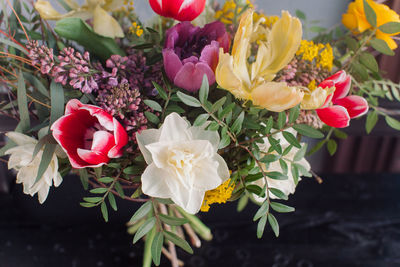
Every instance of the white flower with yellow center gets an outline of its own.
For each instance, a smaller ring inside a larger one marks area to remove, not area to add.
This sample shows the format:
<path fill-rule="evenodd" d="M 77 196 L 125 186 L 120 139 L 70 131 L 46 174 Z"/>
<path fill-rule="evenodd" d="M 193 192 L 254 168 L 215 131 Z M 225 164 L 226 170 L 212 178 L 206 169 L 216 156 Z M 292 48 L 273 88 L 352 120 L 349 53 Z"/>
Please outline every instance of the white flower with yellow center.
<path fill-rule="evenodd" d="M 207 131 L 200 127 L 191 127 L 189 123 L 176 113 L 172 113 L 166 117 L 164 123 L 160 129 L 147 129 L 136 135 L 139 147 L 148 165 L 141 178 L 142 184 L 142 191 L 149 196 L 161 198 L 171 198 L 174 203 L 181 207 L 187 212 L 193 214 L 197 213 L 200 209 L 206 191 L 211 190 L 216 188 L 229 178 L 229 171 L 226 162 L 217 152 L 220 139 L 217 131 Z"/>
<path fill-rule="evenodd" d="M 8 132 L 6 136 L 18 145 L 8 150 L 4 153 L 10 155 L 8 163 L 8 168 L 17 170 L 17 176 L 16 183 L 23 183 L 23 189 L 24 193 L 33 196 L 38 192 L 38 199 L 41 204 L 45 201 L 49 192 L 49 188 L 54 184 L 55 188 L 61 184 L 62 178 L 58 171 L 58 163 L 57 156 L 54 154 L 48 167 L 41 178 L 35 183 L 36 177 L 42 157 L 43 149 L 41 149 L 33 159 L 33 155 L 35 147 L 38 142 L 36 139 L 17 132 Z"/>

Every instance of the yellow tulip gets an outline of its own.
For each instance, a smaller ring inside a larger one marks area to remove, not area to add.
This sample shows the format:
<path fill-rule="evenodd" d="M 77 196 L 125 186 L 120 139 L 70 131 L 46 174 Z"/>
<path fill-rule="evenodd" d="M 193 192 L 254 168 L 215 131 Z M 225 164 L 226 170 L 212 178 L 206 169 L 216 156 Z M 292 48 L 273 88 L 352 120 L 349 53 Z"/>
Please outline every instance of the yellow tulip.
<path fill-rule="evenodd" d="M 342 22 L 347 28 L 351 30 L 355 33 L 361 33 L 369 29 L 374 28 L 369 23 L 366 18 L 364 11 L 364 7 L 363 0 L 357 0 L 349 4 L 348 8 L 347 13 L 342 15 Z M 377 27 L 389 22 L 400 22 L 400 17 L 395 11 L 391 10 L 388 6 L 383 4 L 379 4 L 371 0 L 367 0 L 368 3 L 375 12 L 377 17 Z M 386 42 L 392 50 L 397 48 L 397 43 L 390 37 L 400 33 L 400 32 L 389 34 L 383 32 L 378 29 L 376 33 L 376 38 L 380 39 Z"/>
<path fill-rule="evenodd" d="M 282 12 L 282 17 L 274 23 L 271 29 L 264 26 L 262 17 L 258 22 L 253 23 L 253 10 L 248 10 L 242 17 L 237 31 L 235 37 L 231 54 L 225 53 L 220 48 L 219 63 L 216 69 L 216 80 L 219 86 L 229 91 L 239 99 L 248 100 L 252 101 L 254 105 L 276 112 L 280 112 L 295 106 L 302 101 L 304 94 L 301 88 L 291 87 L 283 82 L 273 82 L 277 72 L 286 66 L 293 58 L 301 42 L 302 30 L 301 22 L 296 18 L 291 17 L 289 13 L 285 11 Z M 258 50 L 252 63 L 249 62 L 251 45 L 255 42 L 258 44 Z"/>
<path fill-rule="evenodd" d="M 81 7 L 75 0 L 64 0 L 71 10 L 68 13 L 62 14 L 55 10 L 51 4 L 48 1 L 40 0 L 34 3 L 35 8 L 43 19 L 50 20 L 57 20 L 69 17 L 81 18 L 83 20 L 93 19 L 93 28 L 95 32 L 101 35 L 112 38 L 119 37 L 124 37 L 122 29 L 118 22 L 108 13 L 119 9 L 123 4 L 123 0 L 87 0 Z"/>

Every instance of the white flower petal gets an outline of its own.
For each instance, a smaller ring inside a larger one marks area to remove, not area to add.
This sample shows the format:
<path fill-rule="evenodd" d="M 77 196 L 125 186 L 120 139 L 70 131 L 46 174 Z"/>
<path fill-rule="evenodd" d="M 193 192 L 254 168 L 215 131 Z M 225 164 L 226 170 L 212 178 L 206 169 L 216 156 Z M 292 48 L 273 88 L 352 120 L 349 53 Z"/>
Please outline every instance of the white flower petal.
<path fill-rule="evenodd" d="M 227 165 L 227 164 L 223 158 L 223 157 L 218 154 L 216 154 L 213 159 L 217 161 L 219 163 L 218 168 L 218 173 L 222 180 L 222 183 L 226 181 L 230 176 L 229 169 Z"/>
<path fill-rule="evenodd" d="M 222 181 L 221 177 L 219 177 L 216 166 L 216 162 L 208 160 L 205 160 L 201 162 L 200 167 L 196 168 L 195 167 L 194 174 L 195 178 L 194 180 L 193 187 L 199 190 L 201 190 L 205 191 L 214 189 L 220 185 L 223 181 Z"/>
<path fill-rule="evenodd" d="M 160 135 L 161 131 L 157 129 L 147 129 L 149 130 L 144 130 L 140 133 L 136 133 L 136 139 L 138 143 L 140 151 L 141 151 L 144 157 L 147 164 L 151 164 L 152 162 L 152 157 L 150 152 L 145 146 L 152 143 L 158 142 Z"/>
<path fill-rule="evenodd" d="M 216 152 L 218 148 L 219 142 L 220 144 L 220 139 L 219 135 L 217 131 L 210 131 L 202 129 L 202 127 L 190 127 L 190 131 L 194 140 L 208 140 L 216 150 L 214 151 Z"/>
<path fill-rule="evenodd" d="M 145 146 L 145 148 L 149 151 L 150 151 L 153 162 L 158 168 L 164 168 L 168 167 L 168 157 L 169 153 L 168 144 L 160 142 L 156 142 L 158 143 L 153 143 Z"/>
<path fill-rule="evenodd" d="M 144 194 L 154 197 L 165 198 L 169 198 L 172 196 L 171 192 L 169 188 L 165 182 L 167 179 L 169 174 L 162 169 L 157 168 L 153 163 L 147 167 L 142 175 L 141 179 L 142 183 L 142 190 Z"/>
<path fill-rule="evenodd" d="M 185 211 L 191 214 L 196 214 L 200 209 L 204 198 L 205 192 L 194 189 L 190 190 L 192 191 L 186 191 L 184 195 L 188 197 L 184 199 L 188 199 L 183 203 L 179 203 L 182 205 L 177 204 L 182 207 Z"/>
<path fill-rule="evenodd" d="M 192 136 L 188 130 L 189 126 L 190 126 L 188 122 L 181 117 L 176 113 L 174 112 L 169 115 L 165 118 L 163 126 L 162 125 L 159 141 L 164 142 L 183 141 L 187 141 L 192 140 Z"/>
<path fill-rule="evenodd" d="M 37 140 L 33 138 L 28 136 L 21 133 L 15 132 L 10 132 L 6 133 L 6 136 L 16 143 L 18 145 L 35 144 L 38 142 Z"/>

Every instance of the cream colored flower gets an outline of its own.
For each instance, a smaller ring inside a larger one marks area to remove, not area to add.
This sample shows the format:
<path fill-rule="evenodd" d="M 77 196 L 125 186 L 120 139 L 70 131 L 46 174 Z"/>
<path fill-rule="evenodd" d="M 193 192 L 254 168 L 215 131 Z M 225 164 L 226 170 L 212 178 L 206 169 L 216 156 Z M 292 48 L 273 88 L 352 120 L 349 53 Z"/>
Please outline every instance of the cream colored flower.
<path fill-rule="evenodd" d="M 287 155 L 281 158 L 286 162 L 289 167 L 288 175 L 288 179 L 284 180 L 278 180 L 267 178 L 268 186 L 270 188 L 275 188 L 281 191 L 286 195 L 292 194 L 295 192 L 296 186 L 293 176 L 290 170 L 291 161 L 293 161 L 295 155 L 300 149 L 293 147 Z M 279 162 L 280 161 L 275 161 L 270 163 L 268 167 L 263 170 L 270 172 L 274 171 L 283 173 L 283 171 Z M 282 149 L 286 149 L 290 144 L 286 140 L 280 132 L 273 137 L 278 140 L 279 138 Z M 295 162 L 303 167 L 306 172 L 310 171 L 310 165 L 307 160 L 304 158 L 299 161 Z M 270 147 L 269 141 L 266 137 L 263 144 L 259 145 L 261 151 L 267 152 Z M 263 202 L 267 197 L 262 198 L 252 193 L 252 198 L 259 203 Z M 264 187 L 265 183 L 265 179 L 260 179 L 254 182 L 254 183 L 262 188 Z M 291 132 L 295 137 L 298 133 L 292 128 L 290 128 L 284 131 Z M 270 192 L 269 196 L 272 199 L 277 199 L 279 198 Z M 300 174 L 303 174 L 300 169 Z M 301 179 L 299 176 L 299 182 Z"/>
<path fill-rule="evenodd" d="M 57 156 L 53 155 L 49 166 L 39 181 L 35 184 L 36 175 L 38 172 L 39 165 L 43 154 L 43 149 L 38 152 L 34 159 L 32 159 L 35 147 L 38 142 L 36 139 L 17 132 L 9 132 L 5 135 L 18 145 L 8 150 L 4 153 L 10 155 L 8 163 L 8 168 L 17 170 L 17 183 L 22 183 L 24 193 L 33 196 L 38 192 L 38 199 L 41 204 L 45 201 L 48 195 L 49 189 L 53 184 L 57 187 L 61 184 L 62 178 L 58 171 L 58 163 Z"/>
<path fill-rule="evenodd" d="M 83 20 L 93 19 L 93 28 L 95 32 L 101 35 L 112 38 L 119 37 L 124 37 L 123 31 L 119 24 L 108 12 L 116 11 L 118 9 L 123 6 L 123 0 L 87 0 L 81 7 L 75 0 L 64 0 L 66 4 L 70 7 L 71 11 L 65 14 L 61 14 L 53 8 L 53 7 L 48 1 L 38 0 L 34 5 L 36 10 L 37 10 L 42 18 L 48 20 L 57 20 L 69 17 L 81 18 Z"/>
<path fill-rule="evenodd" d="M 291 61 L 300 45 L 302 33 L 302 27 L 299 19 L 291 17 L 289 13 L 285 11 L 282 12 L 282 17 L 274 23 L 271 29 L 262 24 L 264 17 L 254 24 L 253 19 L 253 11 L 249 9 L 242 17 L 237 31 L 235 35 L 233 46 L 231 54 L 225 53 L 220 48 L 219 63 L 216 69 L 216 80 L 219 86 L 232 93 L 235 97 L 245 100 L 251 100 L 254 105 L 273 111 L 278 112 L 291 108 L 300 103 L 305 93 L 300 88 L 288 86 L 285 82 L 278 83 L 273 81 L 278 71 L 285 67 Z M 259 49 L 253 59 L 251 55 L 251 51 L 252 43 L 257 43 Z"/>
<path fill-rule="evenodd" d="M 141 177 L 143 193 L 153 197 L 164 198 L 169 198 L 188 213 L 194 214 L 198 212 L 203 202 L 205 192 L 216 188 L 229 178 L 229 171 L 226 162 L 217 152 L 220 139 L 217 131 L 207 131 L 200 127 L 191 127 L 190 124 L 176 113 L 172 113 L 166 117 L 164 123 L 160 129 L 147 129 L 136 135 L 139 147 L 148 165 Z"/>

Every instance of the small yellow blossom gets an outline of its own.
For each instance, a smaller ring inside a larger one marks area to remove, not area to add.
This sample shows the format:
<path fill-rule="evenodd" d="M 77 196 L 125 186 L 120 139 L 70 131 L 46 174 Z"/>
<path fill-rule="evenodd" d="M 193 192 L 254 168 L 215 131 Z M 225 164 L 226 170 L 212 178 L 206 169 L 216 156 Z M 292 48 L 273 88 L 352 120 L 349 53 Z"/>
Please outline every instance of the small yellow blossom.
<path fill-rule="evenodd" d="M 143 30 L 139 24 L 136 23 L 138 22 L 132 22 L 132 26 L 129 29 L 130 32 L 137 35 L 139 37 L 143 34 Z"/>
<path fill-rule="evenodd" d="M 364 11 L 364 5 L 363 0 L 357 0 L 349 4 L 348 8 L 347 13 L 343 14 L 342 19 L 342 23 L 355 34 L 360 33 L 373 28 L 369 23 L 366 18 Z M 378 27 L 389 22 L 400 22 L 400 16 L 386 5 L 377 3 L 371 0 L 367 0 L 367 2 L 375 12 L 377 17 L 377 27 Z M 397 48 L 397 43 L 390 37 L 395 35 L 400 34 L 400 32 L 389 34 L 383 32 L 377 29 L 376 38 L 380 39 L 386 42 L 389 47 L 393 50 L 393 49 Z"/>
<path fill-rule="evenodd" d="M 235 11 L 235 9 L 237 14 L 238 14 L 242 11 L 242 7 L 237 7 L 237 6 L 234 0 L 229 0 L 224 3 L 224 4 L 222 8 L 215 13 L 215 19 L 219 20 L 225 24 L 232 24 L 233 22 Z M 246 4 L 250 7 L 248 8 L 253 8 L 253 7 L 252 3 L 248 0 L 247 0 Z"/>
<path fill-rule="evenodd" d="M 325 49 L 320 52 L 317 62 L 317 67 L 320 67 L 328 69 L 330 71 L 332 70 L 334 57 L 332 47 L 329 45 L 331 44 L 326 44 Z"/>
<path fill-rule="evenodd" d="M 319 45 L 315 45 L 313 41 L 302 40 L 301 43 L 300 47 L 296 53 L 297 57 L 301 55 L 303 60 L 306 60 L 311 62 L 316 58 L 317 58 L 320 46 Z"/>
<path fill-rule="evenodd" d="M 231 196 L 234 188 L 234 184 L 232 182 L 231 184 L 231 179 L 229 179 L 225 181 L 225 182 L 215 189 L 211 190 L 205 192 L 204 200 L 200 210 L 203 212 L 208 212 L 211 204 L 217 203 L 221 204 L 222 203 L 226 203 L 226 202 Z"/>
<path fill-rule="evenodd" d="M 316 85 L 316 81 L 314 78 L 308 85 L 307 87 L 311 90 L 314 90 L 317 86 Z"/>

